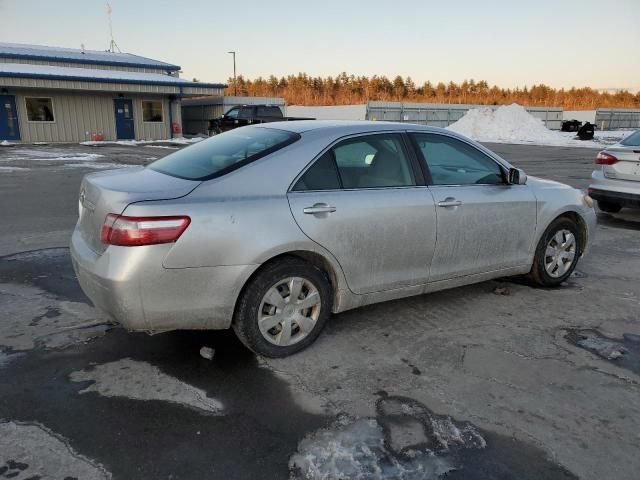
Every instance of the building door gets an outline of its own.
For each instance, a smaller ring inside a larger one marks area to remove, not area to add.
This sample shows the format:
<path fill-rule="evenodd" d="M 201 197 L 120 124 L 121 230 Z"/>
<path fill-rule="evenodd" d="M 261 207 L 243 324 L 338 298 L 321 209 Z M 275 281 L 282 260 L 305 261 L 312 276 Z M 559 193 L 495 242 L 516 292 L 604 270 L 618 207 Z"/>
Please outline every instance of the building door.
<path fill-rule="evenodd" d="M 116 127 L 116 135 L 118 140 L 130 140 L 135 139 L 135 135 L 133 111 L 132 99 L 114 99 Z"/>
<path fill-rule="evenodd" d="M 4 95 L 0 95 L 0 140 L 20 140 L 20 135 L 15 100 L 15 96 Z"/>

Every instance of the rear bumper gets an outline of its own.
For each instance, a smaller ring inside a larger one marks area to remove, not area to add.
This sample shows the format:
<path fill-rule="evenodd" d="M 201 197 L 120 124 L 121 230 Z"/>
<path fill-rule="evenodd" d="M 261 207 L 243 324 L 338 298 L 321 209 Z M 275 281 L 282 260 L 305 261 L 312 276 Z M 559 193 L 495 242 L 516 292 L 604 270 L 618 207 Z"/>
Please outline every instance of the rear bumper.
<path fill-rule="evenodd" d="M 70 249 L 74 269 L 81 287 L 97 308 L 105 312 L 129 330 L 153 332 L 181 329 L 224 329 L 230 326 L 236 299 L 242 287 L 258 265 L 249 265 L 172 269 L 162 267 L 162 262 L 173 244 L 138 247 L 121 247 L 111 246 L 101 255 L 95 254 L 76 230 L 72 237 Z"/>
<path fill-rule="evenodd" d="M 640 207 L 640 182 L 612 179 L 606 178 L 600 170 L 592 172 L 592 181 L 589 187 L 588 192 L 591 197 L 597 201 L 606 201 L 628 207 Z"/>

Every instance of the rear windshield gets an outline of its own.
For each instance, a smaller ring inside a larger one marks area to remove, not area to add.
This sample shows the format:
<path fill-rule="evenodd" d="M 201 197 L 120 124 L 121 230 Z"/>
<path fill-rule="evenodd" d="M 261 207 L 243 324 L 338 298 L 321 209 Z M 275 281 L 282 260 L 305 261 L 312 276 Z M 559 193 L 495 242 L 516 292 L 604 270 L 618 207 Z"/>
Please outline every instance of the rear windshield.
<path fill-rule="evenodd" d="M 240 128 L 220 134 L 171 154 L 150 164 L 147 168 L 176 177 L 191 180 L 206 180 L 220 176 L 276 151 L 294 142 L 301 137 L 297 134 L 275 129 L 249 126 Z"/>
<path fill-rule="evenodd" d="M 640 146 L 640 131 L 636 131 L 621 141 L 621 144 L 627 146 Z"/>

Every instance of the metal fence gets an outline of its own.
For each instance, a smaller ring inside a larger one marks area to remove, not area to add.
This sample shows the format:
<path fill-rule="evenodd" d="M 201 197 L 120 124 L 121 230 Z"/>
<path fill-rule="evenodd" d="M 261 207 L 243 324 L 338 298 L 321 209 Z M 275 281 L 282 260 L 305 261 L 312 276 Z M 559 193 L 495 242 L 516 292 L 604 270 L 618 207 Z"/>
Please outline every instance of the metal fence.
<path fill-rule="evenodd" d="M 444 128 L 457 121 L 465 115 L 470 109 L 485 108 L 495 109 L 499 106 L 451 104 L 437 104 L 370 101 L 367 105 L 367 119 L 371 120 L 415 123 Z M 560 130 L 563 118 L 563 109 L 559 107 L 524 107 L 531 115 L 542 120 L 546 127 L 553 130 Z"/>
<path fill-rule="evenodd" d="M 640 128 L 640 110 L 624 109 L 599 109 L 596 111 L 595 124 L 601 130 L 630 129 L 636 129 Z"/>

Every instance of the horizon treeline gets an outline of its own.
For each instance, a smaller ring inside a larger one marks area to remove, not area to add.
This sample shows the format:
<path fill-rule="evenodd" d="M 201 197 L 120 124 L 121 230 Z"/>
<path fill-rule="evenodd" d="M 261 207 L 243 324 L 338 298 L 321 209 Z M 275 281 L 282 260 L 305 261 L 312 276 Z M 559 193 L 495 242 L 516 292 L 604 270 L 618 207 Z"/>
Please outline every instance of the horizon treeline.
<path fill-rule="evenodd" d="M 246 79 L 241 75 L 237 77 L 237 96 L 248 96 L 283 97 L 288 105 L 344 105 L 365 103 L 369 101 L 397 101 L 435 103 L 499 105 L 515 103 L 525 106 L 551 106 L 562 107 L 566 110 L 589 110 L 599 108 L 640 108 L 640 92 L 633 93 L 625 90 L 614 93 L 602 92 L 588 87 L 565 89 L 555 89 L 543 84 L 511 89 L 490 85 L 485 81 L 466 80 L 461 83 L 450 82 L 434 84 L 428 81 L 418 86 L 410 77 L 397 76 L 392 80 L 384 76 L 375 76 L 371 77 L 350 75 L 343 73 L 335 77 L 313 77 L 303 73 L 279 78 L 272 75 L 267 78 L 259 77 L 253 80 Z M 234 80 L 230 77 L 225 95 L 234 95 Z"/>

